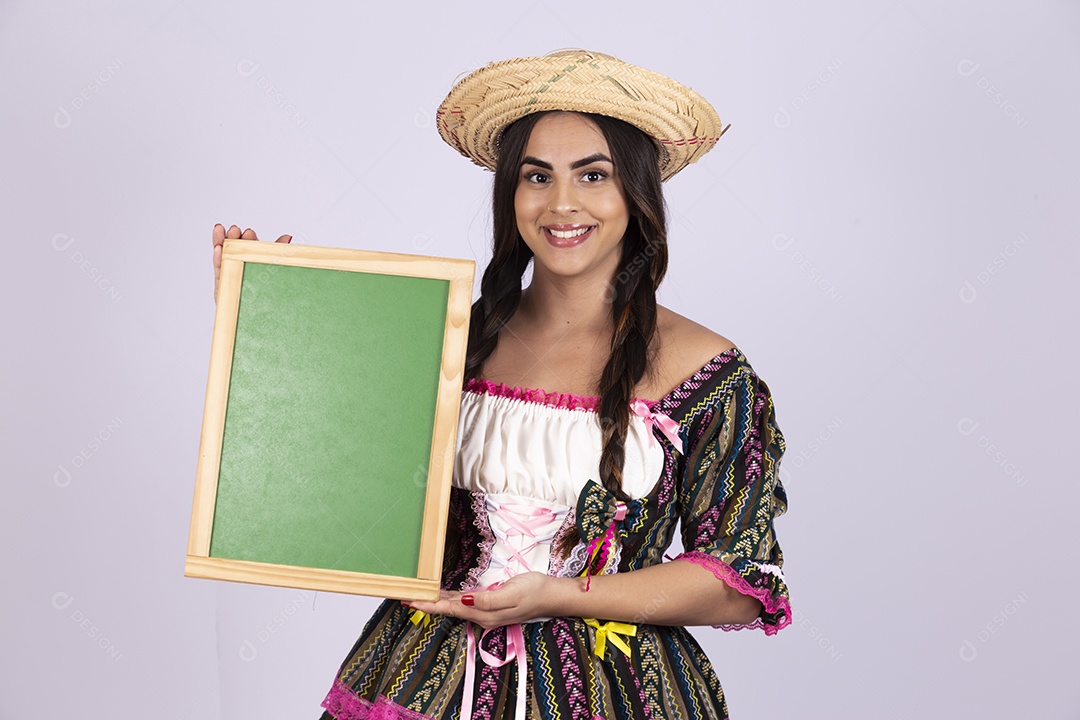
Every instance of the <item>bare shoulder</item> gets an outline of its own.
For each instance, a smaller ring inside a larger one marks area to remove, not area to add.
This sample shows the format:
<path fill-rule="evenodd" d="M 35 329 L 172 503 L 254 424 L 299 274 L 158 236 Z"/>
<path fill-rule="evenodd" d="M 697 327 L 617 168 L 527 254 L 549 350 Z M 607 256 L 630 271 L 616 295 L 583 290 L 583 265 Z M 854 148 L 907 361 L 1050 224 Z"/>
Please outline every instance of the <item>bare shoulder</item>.
<path fill-rule="evenodd" d="M 737 346 L 732 341 L 708 328 L 666 308 L 657 306 L 657 345 L 654 363 L 654 371 L 650 378 L 649 397 L 653 399 L 661 397 L 669 392 L 715 357 Z"/>

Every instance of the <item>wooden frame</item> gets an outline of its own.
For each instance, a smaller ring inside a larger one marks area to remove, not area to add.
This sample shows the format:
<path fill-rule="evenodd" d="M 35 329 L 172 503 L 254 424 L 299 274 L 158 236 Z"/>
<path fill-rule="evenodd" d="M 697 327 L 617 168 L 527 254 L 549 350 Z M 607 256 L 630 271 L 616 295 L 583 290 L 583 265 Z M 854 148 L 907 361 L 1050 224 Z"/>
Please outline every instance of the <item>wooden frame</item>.
<path fill-rule="evenodd" d="M 467 260 L 228 239 L 224 243 L 185 576 L 407 599 L 433 600 L 438 598 L 475 264 Z M 337 561 L 329 561 L 348 545 Z"/>

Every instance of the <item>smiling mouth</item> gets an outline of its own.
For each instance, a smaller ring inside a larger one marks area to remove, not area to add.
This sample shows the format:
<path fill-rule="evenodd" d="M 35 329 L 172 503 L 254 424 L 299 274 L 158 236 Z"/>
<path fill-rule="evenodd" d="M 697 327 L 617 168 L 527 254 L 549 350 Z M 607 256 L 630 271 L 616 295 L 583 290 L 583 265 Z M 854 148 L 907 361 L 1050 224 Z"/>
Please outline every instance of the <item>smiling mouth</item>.
<path fill-rule="evenodd" d="M 589 237 L 591 233 L 596 227 L 595 225 L 588 225 L 586 226 L 569 227 L 565 226 L 560 228 L 548 226 L 544 226 L 543 230 L 548 242 L 557 247 L 570 247 L 579 244 Z"/>
<path fill-rule="evenodd" d="M 570 239 L 584 234 L 590 230 L 592 226 L 587 226 L 565 231 L 547 228 L 548 232 L 555 237 L 561 239 Z"/>

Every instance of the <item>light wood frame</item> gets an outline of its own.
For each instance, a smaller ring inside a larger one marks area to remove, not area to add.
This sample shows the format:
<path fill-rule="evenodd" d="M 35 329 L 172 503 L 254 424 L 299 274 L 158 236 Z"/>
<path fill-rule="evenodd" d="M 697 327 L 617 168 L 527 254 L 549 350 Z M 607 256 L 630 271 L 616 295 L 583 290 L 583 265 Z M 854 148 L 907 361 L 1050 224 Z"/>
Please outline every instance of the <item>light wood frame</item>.
<path fill-rule="evenodd" d="M 470 260 L 241 240 L 226 240 L 223 247 L 219 292 L 216 311 L 185 570 L 185 576 L 307 589 L 331 591 L 409 600 L 436 600 L 439 593 L 448 507 L 469 324 L 475 263 Z M 227 407 L 244 267 L 249 262 L 444 280 L 449 281 L 442 359 L 437 395 L 417 574 L 415 578 L 210 557 L 210 550 Z"/>

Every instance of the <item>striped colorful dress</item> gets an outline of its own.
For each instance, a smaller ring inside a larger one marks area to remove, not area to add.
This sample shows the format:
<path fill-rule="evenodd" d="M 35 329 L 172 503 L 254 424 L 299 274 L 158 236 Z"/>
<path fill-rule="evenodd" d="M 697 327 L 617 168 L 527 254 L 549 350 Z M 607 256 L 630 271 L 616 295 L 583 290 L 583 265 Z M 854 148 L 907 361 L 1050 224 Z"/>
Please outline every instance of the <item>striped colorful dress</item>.
<path fill-rule="evenodd" d="M 762 601 L 762 613 L 749 625 L 719 626 L 725 629 L 760 628 L 770 635 L 791 623 L 791 613 L 773 521 L 786 510 L 786 496 L 777 472 L 785 441 L 776 423 L 771 394 L 737 347 L 718 355 L 658 402 L 634 401 L 626 445 L 624 489 L 632 500 L 622 504 L 595 480 L 600 453 L 599 399 L 469 381 L 463 391 L 449 522 L 454 538 L 442 587 L 455 590 L 486 589 L 520 572 L 539 571 L 555 576 L 626 572 L 663 562 L 677 527 L 684 550 L 676 558 L 706 567 L 720 581 Z M 422 720 L 427 718 L 580 720 L 642 718 L 664 720 L 728 718 L 726 699 L 707 657 L 686 628 L 652 625 L 647 620 L 654 608 L 642 607 L 637 623 L 568 617 L 551 618 L 488 630 L 451 617 L 415 614 L 396 600 L 385 601 L 365 626 L 323 702 L 324 718 Z M 558 541 L 576 527 L 580 543 Z"/>

